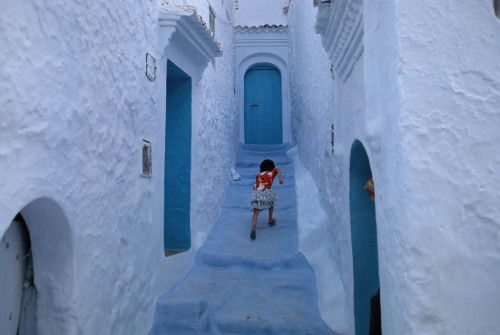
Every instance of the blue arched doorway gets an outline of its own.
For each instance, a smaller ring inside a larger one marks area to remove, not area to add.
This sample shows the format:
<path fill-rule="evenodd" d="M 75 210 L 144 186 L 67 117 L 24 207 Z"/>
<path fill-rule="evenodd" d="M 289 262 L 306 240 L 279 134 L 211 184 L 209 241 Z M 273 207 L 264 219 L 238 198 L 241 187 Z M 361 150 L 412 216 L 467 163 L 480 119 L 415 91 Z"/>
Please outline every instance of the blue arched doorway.
<path fill-rule="evenodd" d="M 375 204 L 364 189 L 365 184 L 372 178 L 372 173 L 368 156 L 361 142 L 355 139 L 351 149 L 350 168 L 350 188 L 349 195 L 350 205 L 351 237 L 353 260 L 354 290 L 354 305 L 355 327 L 356 334 L 368 334 L 370 322 L 370 299 L 376 293 L 379 288 L 378 253 L 377 238 L 377 231 L 375 211 Z"/>
<path fill-rule="evenodd" d="M 282 143 L 282 100 L 281 75 L 277 68 L 267 65 L 257 65 L 250 68 L 246 73 L 244 79 L 244 103 L 245 143 L 262 144 L 278 144 Z"/>

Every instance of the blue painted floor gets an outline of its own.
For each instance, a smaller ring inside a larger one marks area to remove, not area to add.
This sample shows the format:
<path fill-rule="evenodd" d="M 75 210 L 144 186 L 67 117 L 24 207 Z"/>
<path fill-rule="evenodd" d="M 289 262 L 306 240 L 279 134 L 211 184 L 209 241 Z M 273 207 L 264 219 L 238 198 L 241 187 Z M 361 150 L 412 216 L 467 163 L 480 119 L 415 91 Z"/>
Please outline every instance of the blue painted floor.
<path fill-rule="evenodd" d="M 299 249 L 296 223 L 296 207 L 293 162 L 285 156 L 290 145 L 247 145 L 241 144 L 236 169 L 243 179 L 239 181 L 231 181 L 220 217 L 209 236 L 205 245 L 198 250 L 194 264 L 186 276 L 168 292 L 160 297 L 157 303 L 151 335 L 167 334 L 335 334 L 319 316 L 315 273 Z M 266 158 L 272 159 L 282 172 L 284 184 L 280 185 L 276 179 L 272 187 L 278 197 L 273 214 L 278 223 L 270 228 L 267 223 L 268 211 L 261 212 L 258 219 L 256 240 L 250 239 L 252 213 L 249 204 L 256 175 L 259 171 L 260 162 Z"/>

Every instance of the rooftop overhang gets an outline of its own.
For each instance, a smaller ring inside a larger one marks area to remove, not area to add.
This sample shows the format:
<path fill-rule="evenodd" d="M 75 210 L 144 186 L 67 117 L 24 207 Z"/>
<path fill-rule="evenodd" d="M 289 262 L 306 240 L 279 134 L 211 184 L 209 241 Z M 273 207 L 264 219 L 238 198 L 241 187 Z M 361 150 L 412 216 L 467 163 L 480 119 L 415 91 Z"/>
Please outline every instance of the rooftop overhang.
<path fill-rule="evenodd" d="M 176 39 L 183 41 L 183 48 L 185 48 L 186 52 L 198 59 L 208 62 L 211 58 L 222 56 L 222 45 L 216 41 L 214 34 L 206 25 L 206 24 L 196 12 L 196 7 L 190 6 L 174 6 L 162 5 L 159 14 L 159 47 L 163 53 L 170 42 L 175 33 Z"/>

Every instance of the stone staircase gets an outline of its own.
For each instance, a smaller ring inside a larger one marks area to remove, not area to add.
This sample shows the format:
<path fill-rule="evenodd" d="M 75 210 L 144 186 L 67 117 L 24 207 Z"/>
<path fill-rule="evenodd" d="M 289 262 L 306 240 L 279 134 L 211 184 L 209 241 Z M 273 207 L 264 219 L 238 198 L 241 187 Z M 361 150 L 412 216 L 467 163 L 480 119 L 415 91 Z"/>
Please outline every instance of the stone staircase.
<path fill-rule="evenodd" d="M 168 292 L 159 298 L 150 335 L 172 334 L 336 334 L 321 319 L 318 308 L 315 273 L 303 255 L 298 250 L 293 162 L 285 156 L 290 145 L 247 145 L 241 144 L 236 169 L 243 178 L 239 181 L 232 181 L 227 193 L 222 212 L 207 240 L 206 244 L 197 251 L 194 264 L 186 276 Z M 274 182 L 273 189 L 279 197 L 273 213 L 278 223 L 270 228 L 267 224 L 268 211 L 261 212 L 257 225 L 257 240 L 250 240 L 251 223 L 250 198 L 261 160 L 271 158 L 282 171 L 284 185 Z"/>

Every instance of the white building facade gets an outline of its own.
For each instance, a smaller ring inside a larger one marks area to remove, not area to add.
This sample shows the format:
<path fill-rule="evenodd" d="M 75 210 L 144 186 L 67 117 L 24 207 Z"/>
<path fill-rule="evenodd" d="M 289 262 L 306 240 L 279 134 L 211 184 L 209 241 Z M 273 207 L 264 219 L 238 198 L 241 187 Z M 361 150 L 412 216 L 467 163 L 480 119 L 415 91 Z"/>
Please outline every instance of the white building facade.
<path fill-rule="evenodd" d="M 333 106 L 329 112 L 317 112 L 318 103 L 326 97 L 321 87 L 315 101 L 302 93 L 300 73 L 291 79 L 292 97 L 297 97 L 296 125 L 292 125 L 302 160 L 309 168 L 317 183 L 322 205 L 330 219 L 331 242 L 336 265 L 342 278 L 349 334 L 359 325 L 356 314 L 357 280 L 356 256 L 369 257 L 355 244 L 364 237 L 358 232 L 375 228 L 377 257 L 383 332 L 387 334 L 412 334 L 495 333 L 499 326 L 498 319 L 493 316 L 500 308 L 497 291 L 500 263 L 498 244 L 492 237 L 499 234 L 498 206 L 500 194 L 497 190 L 499 161 L 493 152 L 498 151 L 498 134 L 500 97 L 498 87 L 500 79 L 498 2 L 486 1 L 474 5 L 466 1 L 454 2 L 453 6 L 429 1 L 414 4 L 385 1 L 357 1 L 339 2 L 319 1 L 315 24 L 330 63 L 333 80 L 332 100 L 322 102 Z M 356 179 L 364 173 L 357 163 L 364 151 L 375 186 L 375 220 L 358 218 L 361 211 L 356 194 L 363 187 Z M 289 23 L 298 34 L 311 23 L 306 20 L 295 20 Z M 293 2 L 288 11 L 298 16 L 306 12 L 298 2 Z M 334 153 L 329 155 L 331 123 L 335 125 Z M 309 57 L 302 50 L 301 61 Z"/>
<path fill-rule="evenodd" d="M 199 1 L 183 7 L 155 1 L 119 2 L 96 1 L 92 3 L 54 1 L 38 3 L 2 4 L 0 41 L 1 47 L 1 137 L 3 143 L 0 156 L 3 191 L 0 200 L 0 232 L 5 250 L 18 243 L 16 239 L 23 235 L 19 229 L 5 235 L 13 220 L 20 214 L 29 233 L 36 291 L 36 317 L 15 314 L 19 301 L 1 305 L 2 325 L 17 323 L 12 328 L 15 335 L 19 318 L 32 318 L 28 323 L 40 334 L 146 334 L 151 326 L 156 298 L 175 284 L 191 266 L 196 249 L 203 243 L 218 216 L 238 146 L 238 118 L 235 111 L 232 9 L 232 2 L 211 1 L 210 6 L 215 14 L 215 35 L 210 32 L 210 8 L 207 2 Z M 165 189 L 172 192 L 164 182 L 166 76 L 167 60 L 171 60 L 191 77 L 191 144 L 191 199 L 190 208 L 191 250 L 174 257 L 164 257 L 163 216 Z M 150 146 L 151 170 L 143 171 L 144 147 Z M 165 20 L 175 21 L 167 33 Z M 17 280 L 25 275 L 21 273 L 4 280 Z"/>

